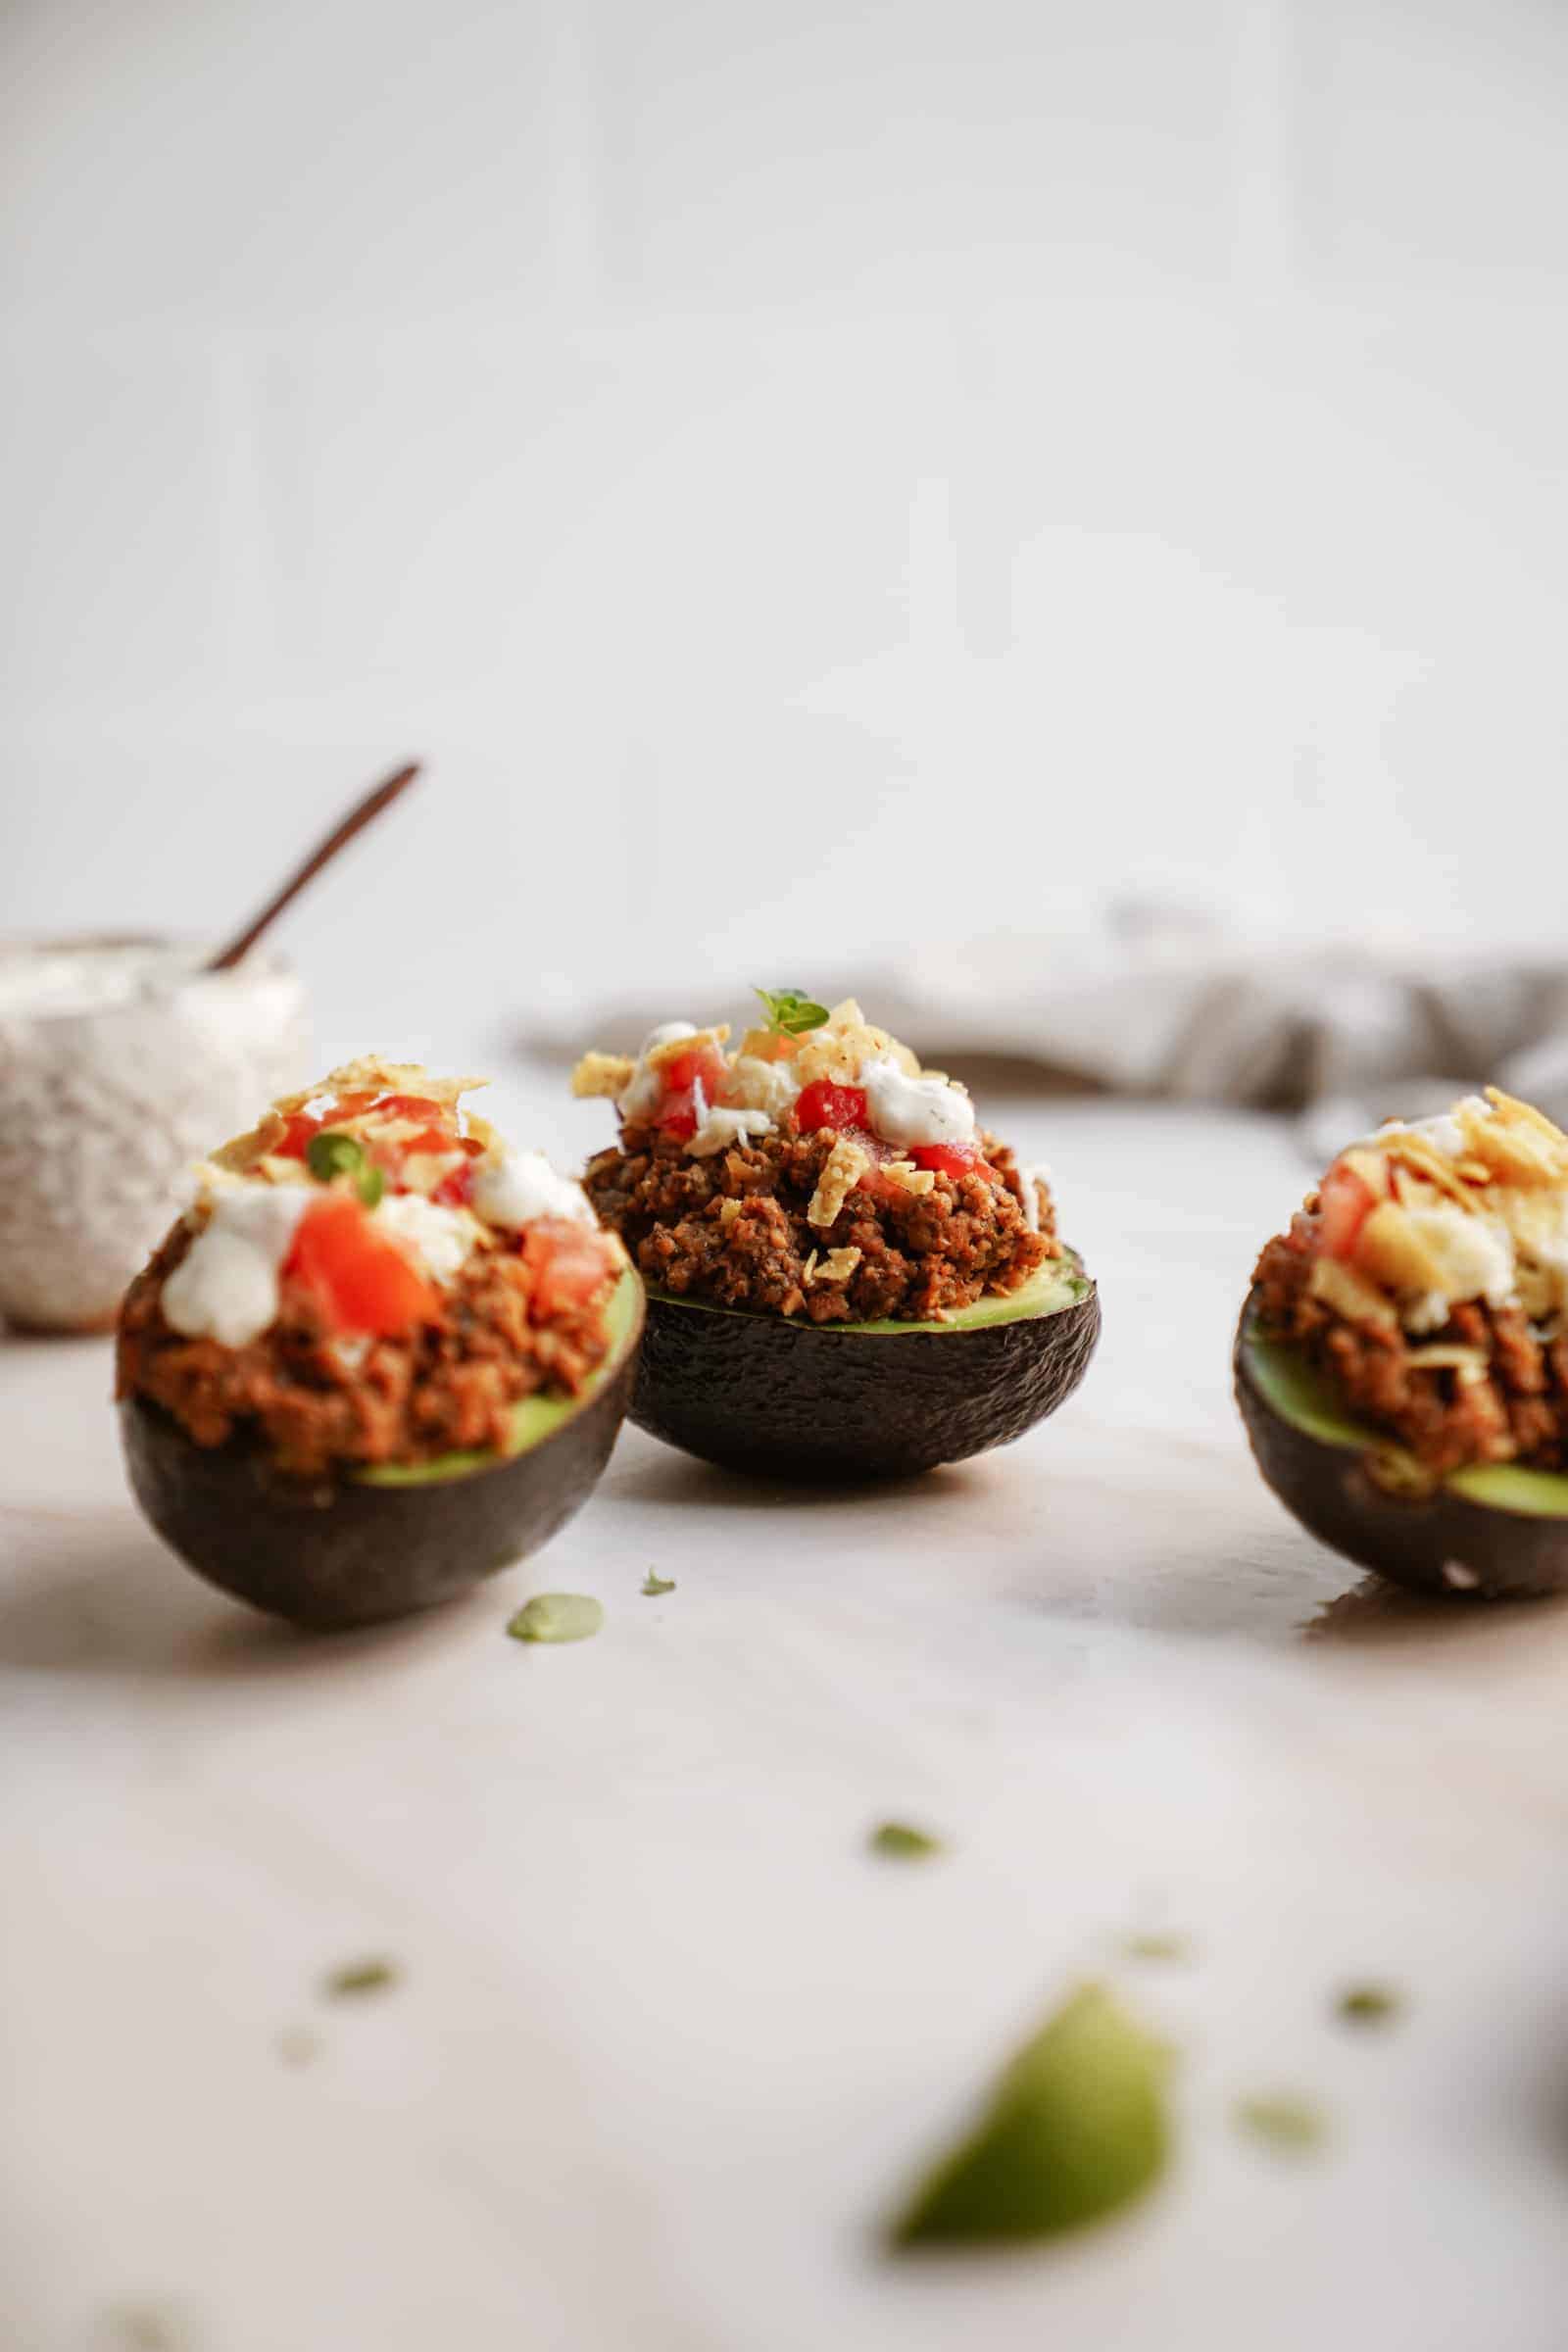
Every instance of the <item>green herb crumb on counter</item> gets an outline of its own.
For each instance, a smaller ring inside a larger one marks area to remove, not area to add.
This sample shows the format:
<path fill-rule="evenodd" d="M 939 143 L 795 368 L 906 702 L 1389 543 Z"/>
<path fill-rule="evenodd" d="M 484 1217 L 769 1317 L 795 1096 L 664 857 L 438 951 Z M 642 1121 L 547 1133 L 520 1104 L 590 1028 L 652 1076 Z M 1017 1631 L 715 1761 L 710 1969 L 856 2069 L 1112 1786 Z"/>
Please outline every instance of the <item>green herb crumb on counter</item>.
<path fill-rule="evenodd" d="M 322 1981 L 322 1991 L 329 1999 L 354 1998 L 390 1989 L 401 1981 L 402 1971 L 396 1962 L 384 1957 L 372 1956 L 342 1965 L 329 1972 Z"/>
<path fill-rule="evenodd" d="M 602 1603 L 595 1597 L 578 1594 L 547 1592 L 533 1595 L 514 1614 L 506 1629 L 510 1637 L 524 1642 L 564 1643 L 585 1640 L 599 1633 L 605 1621 Z"/>
<path fill-rule="evenodd" d="M 1235 2103 L 1234 2118 L 1243 2132 L 1284 2155 L 1305 2155 L 1317 2149 L 1329 2135 L 1326 2113 L 1315 2100 L 1296 2092 L 1274 2092 L 1244 2097 Z"/>
<path fill-rule="evenodd" d="M 645 1596 L 659 1596 L 674 1591 L 676 1587 L 676 1580 L 661 1578 L 655 1570 L 650 1568 L 639 1591 Z"/>
<path fill-rule="evenodd" d="M 1392 2023 L 1398 2017 L 1404 2006 L 1403 1997 L 1397 1989 L 1386 1984 L 1366 1983 L 1348 1986 L 1342 1990 L 1336 2000 L 1336 2012 L 1343 2020 L 1360 2026 L 1380 2026 Z"/>
<path fill-rule="evenodd" d="M 1127 1957 L 1139 1961 L 1177 1963 L 1189 1961 L 1193 1956 L 1191 1943 L 1184 1936 L 1170 1932 L 1144 1932 L 1127 1936 L 1124 1948 Z"/>
<path fill-rule="evenodd" d="M 945 1840 L 914 1826 L 895 1821 L 885 1821 L 870 1834 L 868 1843 L 871 1850 L 882 1856 L 901 1859 L 921 1859 L 946 1852 Z"/>
<path fill-rule="evenodd" d="M 1007 2063 L 973 2128 L 932 2170 L 891 2230 L 892 2244 L 901 2249 L 1049 2238 L 1096 2223 L 1149 2192 L 1166 2169 L 1171 2144 L 1166 2093 L 1171 2052 L 1097 1983 L 1077 1989 Z"/>

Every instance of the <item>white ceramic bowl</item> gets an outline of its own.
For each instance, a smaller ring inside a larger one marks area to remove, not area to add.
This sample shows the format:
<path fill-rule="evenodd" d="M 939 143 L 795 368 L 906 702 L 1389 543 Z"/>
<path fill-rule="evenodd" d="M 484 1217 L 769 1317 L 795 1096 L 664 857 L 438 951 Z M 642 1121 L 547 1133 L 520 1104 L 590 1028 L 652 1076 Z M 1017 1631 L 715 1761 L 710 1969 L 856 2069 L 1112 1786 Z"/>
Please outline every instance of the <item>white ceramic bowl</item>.
<path fill-rule="evenodd" d="M 144 939 L 81 939 L 0 945 L 0 1311 L 16 1326 L 78 1332 L 110 1327 L 125 1285 L 186 1202 L 190 1166 L 222 1140 L 249 1127 L 273 1097 L 306 1080 L 307 1028 L 302 984 L 287 966 L 262 951 L 232 973 L 203 973 L 201 946 Z"/>

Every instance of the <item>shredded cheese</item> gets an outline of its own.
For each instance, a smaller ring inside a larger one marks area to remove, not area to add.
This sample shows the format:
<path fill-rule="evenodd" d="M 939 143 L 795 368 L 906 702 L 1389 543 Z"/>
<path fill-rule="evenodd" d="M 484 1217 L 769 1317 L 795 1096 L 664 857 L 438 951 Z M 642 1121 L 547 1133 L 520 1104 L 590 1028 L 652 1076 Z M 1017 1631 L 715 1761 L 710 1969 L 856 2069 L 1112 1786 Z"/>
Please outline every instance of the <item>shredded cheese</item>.
<path fill-rule="evenodd" d="M 570 1091 L 574 1098 L 618 1100 L 634 1077 L 637 1065 L 631 1057 L 590 1051 L 579 1059 L 571 1074 Z"/>

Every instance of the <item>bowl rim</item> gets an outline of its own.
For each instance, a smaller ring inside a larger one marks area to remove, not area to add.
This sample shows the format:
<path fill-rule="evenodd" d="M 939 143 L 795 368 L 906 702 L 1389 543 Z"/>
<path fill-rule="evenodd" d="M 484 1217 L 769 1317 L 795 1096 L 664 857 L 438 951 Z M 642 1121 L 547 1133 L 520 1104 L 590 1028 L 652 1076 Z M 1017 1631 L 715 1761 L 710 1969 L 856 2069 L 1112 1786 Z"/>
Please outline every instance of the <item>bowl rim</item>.
<path fill-rule="evenodd" d="M 11 1029 L 73 1021 L 89 1022 L 120 1015 L 132 1006 L 144 1009 L 157 1003 L 174 1004 L 196 989 L 220 986 L 235 992 L 290 981 L 303 1004 L 305 981 L 294 961 L 269 943 L 264 943 L 240 965 L 224 972 L 207 971 L 198 964 L 171 971 L 168 982 L 147 993 L 119 994 L 94 1002 L 20 1003 L 10 1007 L 0 1006 L 0 1023 Z M 217 948 L 217 941 L 188 934 L 148 930 L 88 930 L 66 933 L 0 933 L 0 975 L 53 956 L 105 955 L 139 948 L 199 956 Z"/>

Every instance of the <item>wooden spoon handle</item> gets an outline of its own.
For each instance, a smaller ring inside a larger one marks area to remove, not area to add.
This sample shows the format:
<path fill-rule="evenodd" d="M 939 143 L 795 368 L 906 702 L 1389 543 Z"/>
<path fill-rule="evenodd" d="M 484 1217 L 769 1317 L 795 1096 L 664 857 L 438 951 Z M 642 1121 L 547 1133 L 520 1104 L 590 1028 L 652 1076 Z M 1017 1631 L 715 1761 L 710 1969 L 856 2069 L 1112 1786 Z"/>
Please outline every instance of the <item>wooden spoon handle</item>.
<path fill-rule="evenodd" d="M 361 799 L 328 836 L 321 841 L 240 934 L 210 959 L 205 968 L 214 973 L 237 966 L 286 907 L 365 826 L 395 801 L 420 772 L 420 763 L 416 761 L 401 768 Z"/>

